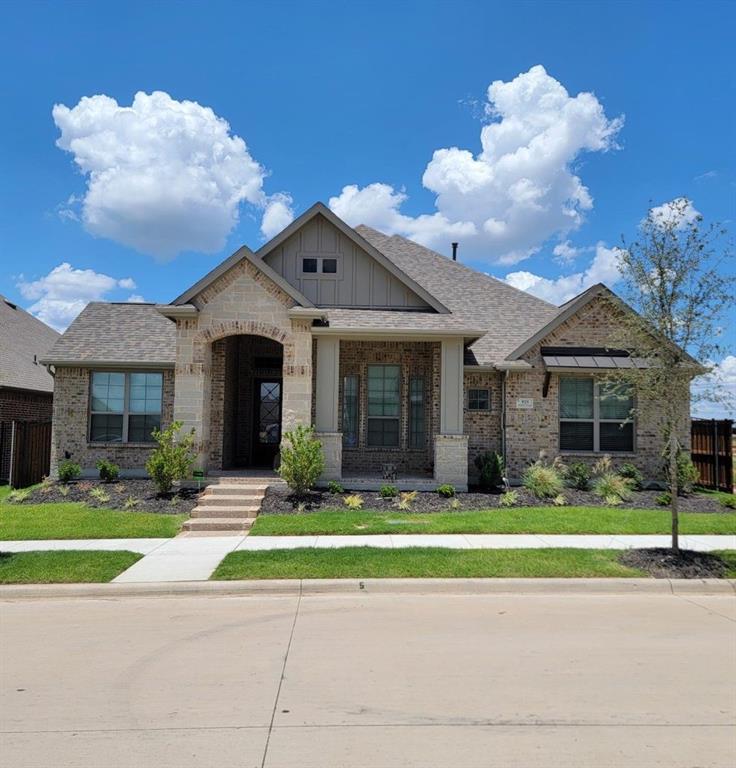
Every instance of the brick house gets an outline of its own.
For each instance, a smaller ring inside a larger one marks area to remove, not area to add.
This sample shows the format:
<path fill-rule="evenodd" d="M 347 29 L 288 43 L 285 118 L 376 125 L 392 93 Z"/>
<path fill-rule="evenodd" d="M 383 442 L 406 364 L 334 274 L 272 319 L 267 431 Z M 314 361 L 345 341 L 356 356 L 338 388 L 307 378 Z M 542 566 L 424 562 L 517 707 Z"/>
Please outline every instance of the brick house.
<path fill-rule="evenodd" d="M 101 455 L 110 457 L 129 473 L 142 473 L 151 448 L 150 429 L 176 419 L 195 431 L 199 466 L 209 473 L 274 465 L 282 433 L 300 423 L 313 425 L 323 444 L 327 466 L 322 480 L 338 479 L 355 488 L 379 485 L 387 466 L 397 468 L 399 486 L 426 488 L 449 482 L 464 491 L 473 477 L 475 456 L 490 449 L 504 454 L 512 481 L 543 451 L 594 461 L 604 452 L 621 461 L 633 461 L 652 479 L 659 475 L 660 426 L 656 404 L 637 408 L 637 419 L 628 418 L 633 401 L 613 397 L 599 375 L 608 368 L 628 364 L 625 353 L 609 350 L 611 331 L 616 322 L 605 300 L 608 289 L 599 284 L 559 308 L 399 236 L 390 237 L 365 226 L 349 227 L 322 204 L 316 204 L 255 253 L 244 246 L 168 305 L 92 303 L 76 319 L 44 360 L 55 372 L 53 464 L 69 454 L 90 472 Z M 689 397 L 682 396 L 682 442 L 688 444 Z"/>
<path fill-rule="evenodd" d="M 51 421 L 54 380 L 40 360 L 51 348 L 59 337 L 57 332 L 4 297 L 0 295 L 0 482 L 8 482 L 10 462 L 12 421 Z"/>

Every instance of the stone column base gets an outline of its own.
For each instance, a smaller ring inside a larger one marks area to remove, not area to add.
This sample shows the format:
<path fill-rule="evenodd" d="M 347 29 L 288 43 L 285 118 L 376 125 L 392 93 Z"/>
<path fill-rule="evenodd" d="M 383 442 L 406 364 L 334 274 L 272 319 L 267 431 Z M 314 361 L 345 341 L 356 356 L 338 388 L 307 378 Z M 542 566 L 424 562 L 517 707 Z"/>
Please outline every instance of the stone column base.
<path fill-rule="evenodd" d="M 468 437 L 464 435 L 435 435 L 434 478 L 437 485 L 452 484 L 458 492 L 466 492 L 468 488 Z"/>
<path fill-rule="evenodd" d="M 337 432 L 333 433 L 318 432 L 314 435 L 322 444 L 323 452 L 325 460 L 325 468 L 320 478 L 320 482 L 326 482 L 332 480 L 340 480 L 342 476 L 342 433 Z"/>

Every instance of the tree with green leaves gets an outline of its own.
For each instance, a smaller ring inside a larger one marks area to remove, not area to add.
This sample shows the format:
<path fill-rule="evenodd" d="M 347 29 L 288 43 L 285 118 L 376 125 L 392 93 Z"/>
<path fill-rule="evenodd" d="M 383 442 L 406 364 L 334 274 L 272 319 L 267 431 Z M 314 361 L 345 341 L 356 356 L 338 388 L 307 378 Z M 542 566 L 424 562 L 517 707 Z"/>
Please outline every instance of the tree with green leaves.
<path fill-rule="evenodd" d="M 611 347 L 627 350 L 633 363 L 629 368 L 616 370 L 609 377 L 624 388 L 633 387 L 636 394 L 635 411 L 655 407 L 660 415 L 663 460 L 671 501 L 672 525 L 672 550 L 679 551 L 678 496 L 693 470 L 680 438 L 690 432 L 689 411 L 683 408 L 683 403 L 689 402 L 691 383 L 698 377 L 698 385 L 693 397 L 716 401 L 723 397 L 711 375 L 715 362 L 726 353 L 722 343 L 721 323 L 733 307 L 736 282 L 729 270 L 733 250 L 724 241 L 726 231 L 718 224 L 705 225 L 701 216 L 687 199 L 681 198 L 652 209 L 641 223 L 637 237 L 619 249 L 619 266 L 622 276 L 622 289 L 618 291 L 626 304 L 611 296 L 612 310 L 620 319 Z"/>

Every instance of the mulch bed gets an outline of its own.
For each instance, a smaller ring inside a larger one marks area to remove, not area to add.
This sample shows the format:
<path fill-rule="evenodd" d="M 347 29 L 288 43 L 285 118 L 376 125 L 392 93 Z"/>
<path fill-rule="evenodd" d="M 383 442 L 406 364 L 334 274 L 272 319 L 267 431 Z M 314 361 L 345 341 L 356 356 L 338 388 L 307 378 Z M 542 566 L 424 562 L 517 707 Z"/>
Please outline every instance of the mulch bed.
<path fill-rule="evenodd" d="M 711 553 L 682 550 L 676 553 L 667 548 L 630 549 L 621 555 L 619 559 L 622 564 L 642 570 L 656 578 L 679 578 L 690 579 L 723 578 L 726 574 L 726 564 L 717 556 Z"/>
<path fill-rule="evenodd" d="M 150 479 L 138 478 L 126 478 L 112 483 L 104 483 L 93 480 L 80 480 L 64 484 L 56 482 L 43 485 L 33 490 L 24 503 L 29 504 L 75 502 L 84 502 L 88 507 L 96 508 L 117 509 L 138 512 L 151 512 L 163 514 L 189 514 L 196 505 L 197 489 L 189 488 L 174 489 L 171 493 L 160 495 L 155 485 Z M 101 488 L 109 497 L 109 501 L 98 500 L 89 492 L 96 488 Z M 138 502 L 133 506 L 125 506 L 127 501 L 132 498 Z M 65 496 L 63 489 L 68 489 Z"/>
<path fill-rule="evenodd" d="M 328 508 L 346 508 L 343 501 L 345 494 L 334 494 L 324 491 L 315 491 L 300 499 L 281 489 L 270 488 L 262 504 L 261 514 L 291 514 L 303 511 L 315 511 Z M 444 498 L 433 492 L 419 492 L 411 505 L 411 513 L 463 511 L 500 508 L 500 494 L 471 492 L 458 494 L 456 498 L 460 507 L 452 508 L 450 499 Z M 679 510 L 685 512 L 730 512 L 714 498 L 693 494 L 679 499 Z M 618 509 L 658 509 L 656 498 L 661 491 L 637 491 L 630 501 L 619 504 Z M 565 488 L 564 495 L 569 506 L 604 506 L 600 498 L 591 492 Z M 384 499 L 375 491 L 360 492 L 366 509 L 385 511 L 396 508 L 398 498 Z M 523 488 L 514 488 L 519 498 L 516 507 L 552 506 L 551 500 L 539 500 Z"/>

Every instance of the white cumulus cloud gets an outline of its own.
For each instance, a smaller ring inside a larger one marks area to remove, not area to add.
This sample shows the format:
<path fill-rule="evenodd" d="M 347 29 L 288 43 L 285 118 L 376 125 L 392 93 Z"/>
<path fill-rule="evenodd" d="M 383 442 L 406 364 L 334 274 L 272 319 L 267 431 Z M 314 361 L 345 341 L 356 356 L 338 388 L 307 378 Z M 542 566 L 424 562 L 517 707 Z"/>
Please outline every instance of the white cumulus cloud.
<path fill-rule="evenodd" d="M 132 290 L 137 286 L 130 277 L 119 279 L 88 269 L 75 269 L 68 263 L 64 262 L 51 270 L 48 274 L 36 280 L 28 281 L 21 275 L 17 287 L 24 298 L 35 302 L 27 309 L 41 320 L 59 331 L 63 331 L 90 301 L 102 300 L 118 289 Z M 134 294 L 127 300 L 139 302 L 145 301 L 140 295 Z"/>
<path fill-rule="evenodd" d="M 701 418 L 736 418 L 736 355 L 728 355 L 713 367 L 713 371 L 709 374 L 695 379 L 693 383 L 693 393 L 694 397 L 693 410 L 694 415 Z M 707 398 L 706 394 L 715 391 L 719 397 L 718 401 Z"/>
<path fill-rule="evenodd" d="M 581 253 L 581 249 L 572 245 L 569 240 L 565 240 L 565 241 L 558 243 L 553 249 L 554 260 L 559 264 L 566 265 L 573 263 Z"/>
<path fill-rule="evenodd" d="M 507 274 L 505 280 L 509 284 L 557 305 L 563 304 L 588 288 L 598 283 L 604 283 L 610 288 L 622 277 L 619 268 L 619 248 L 607 248 L 602 242 L 595 247 L 595 255 L 586 270 L 554 278 L 548 278 L 526 271 L 518 271 Z"/>
<path fill-rule="evenodd" d="M 665 227 L 674 223 L 678 229 L 686 226 L 694 221 L 700 214 L 690 199 L 683 197 L 679 197 L 674 199 L 659 206 L 651 207 L 650 212 L 651 217 L 660 227 Z"/>
<path fill-rule="evenodd" d="M 586 91 L 571 97 L 563 86 L 539 65 L 507 82 L 496 80 L 488 87 L 486 111 L 490 121 L 481 129 L 479 153 L 456 147 L 437 149 L 423 174 L 423 186 L 436 194 L 435 211 L 415 217 L 400 212 L 407 195 L 382 182 L 362 187 L 350 184 L 328 202 L 333 211 L 353 225 L 365 223 L 391 234 L 402 234 L 427 245 L 444 249 L 453 237 L 463 237 L 463 250 L 471 256 L 508 264 L 517 263 L 538 250 L 542 243 L 554 235 L 561 236 L 581 226 L 584 214 L 593 204 L 591 195 L 573 167 L 576 160 L 585 152 L 603 152 L 615 147 L 615 140 L 624 118 L 609 119 L 596 96 Z"/>
<path fill-rule="evenodd" d="M 212 110 L 193 101 L 177 101 L 164 92 L 137 92 L 130 107 L 119 105 L 116 100 L 105 95 L 83 97 L 73 109 L 58 103 L 51 112 L 61 134 L 56 145 L 72 154 L 77 165 L 86 178 L 87 188 L 81 202 L 81 220 L 89 233 L 107 238 L 160 258 L 170 258 L 182 251 L 216 252 L 224 247 L 227 236 L 238 222 L 240 205 L 246 202 L 269 212 L 269 199 L 262 190 L 266 170 L 252 157 L 244 140 L 231 132 L 229 124 Z M 67 205 L 65 217 L 72 218 L 77 200 L 72 200 L 71 208 Z"/>
<path fill-rule="evenodd" d="M 291 198 L 288 194 L 282 193 L 277 193 L 269 198 L 264 211 L 261 224 L 261 231 L 265 238 L 270 239 L 279 233 L 294 220 L 294 215 Z"/>

